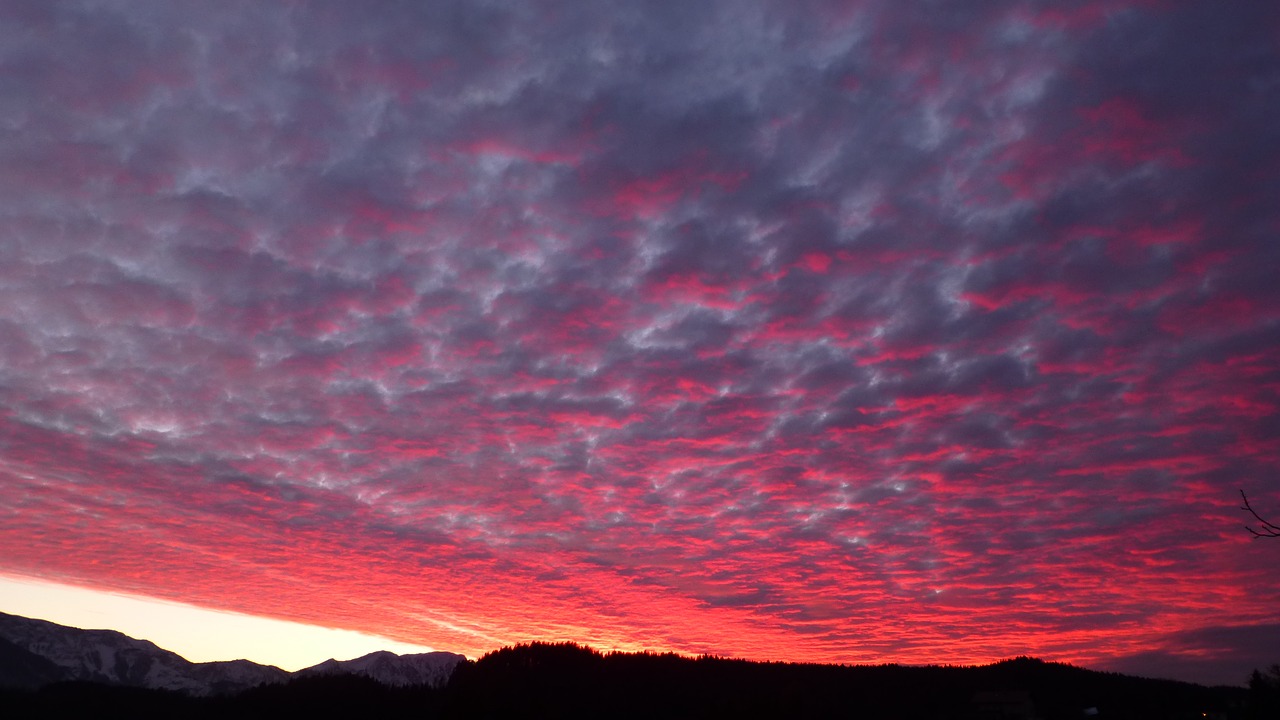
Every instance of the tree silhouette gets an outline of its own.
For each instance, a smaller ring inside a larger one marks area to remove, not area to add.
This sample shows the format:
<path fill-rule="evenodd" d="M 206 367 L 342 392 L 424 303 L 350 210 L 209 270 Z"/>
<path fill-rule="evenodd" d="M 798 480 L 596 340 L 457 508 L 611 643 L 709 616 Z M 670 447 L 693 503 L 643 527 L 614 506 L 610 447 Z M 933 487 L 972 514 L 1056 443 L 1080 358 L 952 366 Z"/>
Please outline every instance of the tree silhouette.
<path fill-rule="evenodd" d="M 1252 508 L 1246 495 L 1242 489 L 1240 492 L 1244 505 L 1240 508 L 1249 512 L 1260 524 L 1258 529 L 1248 525 L 1244 526 L 1256 538 L 1280 538 L 1280 527 L 1266 520 L 1262 517 Z"/>
<path fill-rule="evenodd" d="M 1251 718 L 1271 718 L 1280 717 L 1280 664 L 1274 664 L 1266 672 L 1254 670 L 1249 681 L 1250 701 L 1252 711 Z"/>

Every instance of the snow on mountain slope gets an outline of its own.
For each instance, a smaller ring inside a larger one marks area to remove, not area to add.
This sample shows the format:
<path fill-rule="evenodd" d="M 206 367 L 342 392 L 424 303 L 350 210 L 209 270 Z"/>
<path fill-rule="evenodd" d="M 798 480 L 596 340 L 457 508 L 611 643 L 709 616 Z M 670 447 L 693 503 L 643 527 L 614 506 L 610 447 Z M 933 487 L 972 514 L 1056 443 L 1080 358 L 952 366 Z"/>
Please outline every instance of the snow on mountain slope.
<path fill-rule="evenodd" d="M 262 684 L 288 681 L 289 677 L 348 673 L 366 676 L 387 685 L 402 686 L 425 684 L 438 688 L 447 682 L 455 667 L 466 658 L 461 655 L 446 652 L 400 655 L 382 650 L 348 661 L 330 660 L 294 673 L 244 660 L 193 663 L 150 642 L 108 630 L 82 630 L 45 621 L 0 613 L 0 687 L 35 687 L 63 680 L 79 680 L 157 689 L 175 690 L 197 695 L 232 693 Z"/>
<path fill-rule="evenodd" d="M 201 695 L 219 692 L 232 692 L 268 682 L 281 682 L 289 676 L 283 670 L 242 660 L 211 663 L 193 663 L 148 641 L 135 639 L 113 630 L 81 630 L 49 622 L 0 613 L 0 638 L 27 652 L 43 658 L 62 670 L 63 677 L 57 679 L 81 680 L 148 688 L 175 690 Z"/>
<path fill-rule="evenodd" d="M 285 682 L 292 674 L 273 666 L 263 665 L 246 660 L 239 660 L 193 663 L 193 671 L 206 689 L 206 694 L 222 694 L 231 693 L 264 684 Z"/>
<path fill-rule="evenodd" d="M 438 687 L 446 683 L 456 666 L 466 658 L 462 655 L 445 652 L 399 655 L 385 651 L 378 651 L 352 660 L 340 661 L 332 659 L 297 672 L 298 676 L 342 674 L 347 673 L 366 676 L 385 684 L 394 686 L 427 685 Z"/>

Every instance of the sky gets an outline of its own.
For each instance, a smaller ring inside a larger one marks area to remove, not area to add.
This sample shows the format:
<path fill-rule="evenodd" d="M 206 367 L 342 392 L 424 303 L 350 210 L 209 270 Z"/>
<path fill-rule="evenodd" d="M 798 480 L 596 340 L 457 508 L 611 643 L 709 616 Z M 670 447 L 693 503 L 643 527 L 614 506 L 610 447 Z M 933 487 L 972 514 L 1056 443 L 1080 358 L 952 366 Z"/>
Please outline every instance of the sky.
<path fill-rule="evenodd" d="M 544 2 L 0 1 L 0 575 L 359 633 L 474 656 L 515 642 L 572 640 L 597 647 L 814 662 L 976 663 L 1023 655 L 1160 677 L 1242 684 L 1251 669 L 1280 661 L 1280 541 L 1251 539 L 1239 491 L 1268 519 L 1280 518 L 1280 5 L 1270 2 Z"/>
<path fill-rule="evenodd" d="M 231 660 L 252 655 L 256 661 L 293 672 L 330 659 L 350 659 L 383 650 L 404 654 L 428 652 L 432 649 L 363 633 L 205 608 L 128 594 L 77 587 L 30 578 L 0 576 L 0 595 L 5 613 L 47 620 L 74 628 L 108 629 L 151 642 L 166 650 L 181 649 L 180 655 L 192 662 Z"/>

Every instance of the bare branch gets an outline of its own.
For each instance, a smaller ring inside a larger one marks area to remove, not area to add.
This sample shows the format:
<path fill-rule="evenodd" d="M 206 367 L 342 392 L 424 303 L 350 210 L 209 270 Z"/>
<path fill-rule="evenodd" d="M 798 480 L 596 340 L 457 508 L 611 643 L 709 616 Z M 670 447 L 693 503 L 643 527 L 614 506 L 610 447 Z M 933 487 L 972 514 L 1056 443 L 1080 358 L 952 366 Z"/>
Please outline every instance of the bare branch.
<path fill-rule="evenodd" d="M 1244 491 L 1240 490 L 1244 505 L 1240 508 L 1249 512 L 1260 524 L 1260 530 L 1247 525 L 1244 527 L 1256 538 L 1280 538 L 1280 527 L 1264 519 L 1252 508 Z"/>

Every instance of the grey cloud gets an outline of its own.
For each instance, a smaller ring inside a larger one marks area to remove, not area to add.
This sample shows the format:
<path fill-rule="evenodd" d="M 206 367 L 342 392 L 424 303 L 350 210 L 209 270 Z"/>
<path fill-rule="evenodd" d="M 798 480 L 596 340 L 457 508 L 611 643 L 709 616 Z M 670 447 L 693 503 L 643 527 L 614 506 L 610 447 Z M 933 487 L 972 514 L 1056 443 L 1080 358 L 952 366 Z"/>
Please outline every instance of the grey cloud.
<path fill-rule="evenodd" d="M 1175 634 L 1168 640 L 1167 649 L 1142 652 L 1113 658 L 1103 662 L 1100 666 L 1113 671 L 1149 676 L 1183 679 L 1195 682 L 1240 686 L 1246 684 L 1252 670 L 1269 667 L 1275 662 L 1274 649 L 1280 640 L 1280 625 L 1264 624 L 1247 626 L 1212 626 Z"/>

